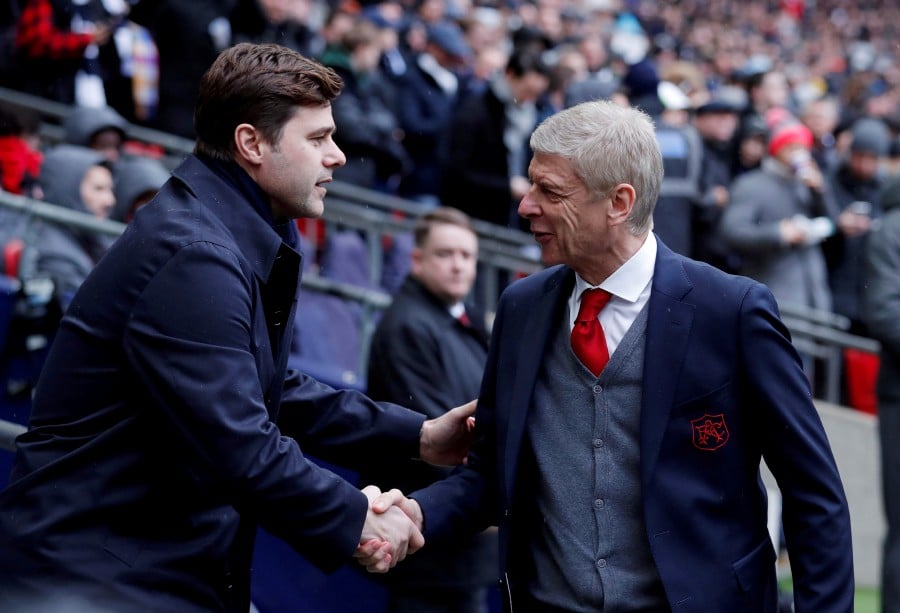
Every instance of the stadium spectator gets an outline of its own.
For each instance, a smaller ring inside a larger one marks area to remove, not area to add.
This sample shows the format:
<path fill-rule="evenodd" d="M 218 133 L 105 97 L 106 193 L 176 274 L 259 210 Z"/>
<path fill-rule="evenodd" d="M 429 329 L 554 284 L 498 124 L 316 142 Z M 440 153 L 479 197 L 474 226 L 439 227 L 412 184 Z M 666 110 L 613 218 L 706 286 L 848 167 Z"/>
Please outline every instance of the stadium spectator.
<path fill-rule="evenodd" d="M 735 141 L 741 113 L 746 105 L 746 97 L 739 88 L 723 86 L 714 91 L 708 101 L 695 109 L 692 124 L 697 130 L 703 144 L 703 151 L 699 184 L 699 198 L 696 204 L 693 234 L 695 238 L 691 256 L 728 272 L 737 272 L 739 260 L 728 245 L 723 241 L 718 227 L 725 208 L 729 205 L 735 150 Z"/>
<path fill-rule="evenodd" d="M 159 75 L 158 90 L 159 101 L 156 116 L 148 125 L 185 138 L 194 138 L 193 114 L 200 80 L 205 71 L 220 52 L 232 43 L 232 34 L 228 16 L 236 0 L 141 0 L 131 8 L 130 19 L 148 30 L 151 34 L 158 50 Z"/>
<path fill-rule="evenodd" d="M 732 186 L 730 204 L 725 208 L 719 227 L 725 242 L 741 256 L 741 273 L 767 285 L 780 303 L 827 311 L 832 309 L 832 300 L 821 242 L 833 233 L 836 210 L 829 188 L 810 154 L 813 141 L 812 133 L 799 122 L 788 122 L 773 129 L 768 144 L 767 155 L 759 169 L 739 176 Z"/>
<path fill-rule="evenodd" d="M 344 89 L 332 105 L 336 123 L 349 128 L 338 131 L 334 139 L 347 155 L 347 164 L 336 173 L 336 178 L 359 186 L 395 194 L 400 178 L 410 170 L 410 160 L 402 144 L 403 132 L 395 115 L 396 93 L 393 85 L 381 72 L 382 41 L 378 28 L 366 17 L 358 17 L 349 31 L 342 37 L 339 45 L 331 47 L 321 58 L 323 64 L 335 70 L 344 82 Z"/>
<path fill-rule="evenodd" d="M 102 154 L 108 162 L 115 163 L 120 159 L 125 141 L 128 122 L 119 113 L 109 106 L 97 107 L 85 107 L 77 106 L 72 108 L 63 121 L 64 141 L 70 144 L 94 149 Z"/>
<path fill-rule="evenodd" d="M 120 63 L 115 45 L 109 44 L 116 24 L 101 0 L 25 0 L 19 20 L 16 43 L 22 65 L 21 70 L 25 91 L 63 103 L 99 106 L 106 103 L 104 79 L 111 80 L 120 70 Z"/>
<path fill-rule="evenodd" d="M 107 219 L 115 203 L 112 174 L 109 163 L 100 153 L 86 148 L 62 144 L 48 151 L 44 157 L 39 181 L 44 200 L 49 203 L 84 213 L 88 213 L 99 219 Z M 67 306 L 72 297 L 109 247 L 110 239 L 85 229 L 76 228 L 63 222 L 41 221 L 34 221 L 38 228 L 32 241 L 37 251 L 37 274 L 49 276 L 54 282 L 56 292 L 63 306 Z"/>
<path fill-rule="evenodd" d="M 110 214 L 110 219 L 125 223 L 130 223 L 139 208 L 150 201 L 169 178 L 171 172 L 159 161 L 151 158 L 134 156 L 122 160 L 113 165 L 115 204 Z"/>
<path fill-rule="evenodd" d="M 877 387 L 882 501 L 887 527 L 881 558 L 881 600 L 883 613 L 891 613 L 900 610 L 900 447 L 896 444 L 900 433 L 900 173 L 887 180 L 882 193 L 881 203 L 884 210 L 883 224 L 872 232 L 867 248 L 866 258 L 868 273 L 868 283 L 865 290 L 865 321 L 872 336 L 881 343 L 880 360 Z"/>
<path fill-rule="evenodd" d="M 526 176 L 528 159 L 527 138 L 536 125 L 538 115 L 535 103 L 549 85 L 549 69 L 539 53 L 525 50 L 515 50 L 509 59 L 504 72 L 495 76 L 485 92 L 473 94 L 460 102 L 451 118 L 447 157 L 442 175 L 441 202 L 453 204 L 472 217 L 503 226 L 520 227 L 514 213 L 515 207 L 530 185 Z"/>
<path fill-rule="evenodd" d="M 27 111 L 0 104 L 0 189 L 11 193 L 32 196 L 38 195 L 34 190 L 43 156 L 29 137 L 37 131 L 37 118 Z"/>
<path fill-rule="evenodd" d="M 449 121 L 466 85 L 461 79 L 463 67 L 471 60 L 471 51 L 460 28 L 456 24 L 447 21 L 433 24 L 427 28 L 427 41 L 424 51 L 414 58 L 398 87 L 397 106 L 400 125 L 404 133 L 403 144 L 411 159 L 411 171 L 401 179 L 399 191 L 400 195 L 434 206 L 440 205 L 441 156 L 446 153 Z"/>
<path fill-rule="evenodd" d="M 850 129 L 851 140 L 847 154 L 826 176 L 838 210 L 838 232 L 824 243 L 829 272 L 829 282 L 833 299 L 833 311 L 850 319 L 852 333 L 867 336 L 867 330 L 862 318 L 861 302 L 867 281 L 864 254 L 869 231 L 881 216 L 880 194 L 884 180 L 880 166 L 889 151 L 890 135 L 888 128 L 880 119 L 862 117 L 855 121 Z"/>

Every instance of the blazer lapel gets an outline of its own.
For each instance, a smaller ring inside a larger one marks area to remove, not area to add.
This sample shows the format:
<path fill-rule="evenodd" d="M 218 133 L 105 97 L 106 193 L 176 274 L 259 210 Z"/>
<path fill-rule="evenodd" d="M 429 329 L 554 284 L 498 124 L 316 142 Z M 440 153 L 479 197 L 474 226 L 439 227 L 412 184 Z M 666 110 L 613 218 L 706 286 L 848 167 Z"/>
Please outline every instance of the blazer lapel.
<path fill-rule="evenodd" d="M 564 267 L 548 278 L 535 304 L 527 305 L 522 317 L 506 323 L 524 336 L 518 352 L 518 360 L 510 397 L 507 439 L 505 443 L 505 466 L 504 477 L 508 492 L 512 491 L 527 415 L 536 382 L 551 332 L 555 330 L 561 316 L 561 310 L 565 308 L 565 302 L 574 284 L 574 273 L 569 269 Z"/>
<path fill-rule="evenodd" d="M 641 471 L 643 488 L 648 488 L 656 465 L 664 433 L 666 429 L 687 347 L 694 316 L 694 306 L 681 301 L 693 288 L 684 270 L 683 261 L 659 241 L 649 307 L 643 380 L 641 422 Z"/>

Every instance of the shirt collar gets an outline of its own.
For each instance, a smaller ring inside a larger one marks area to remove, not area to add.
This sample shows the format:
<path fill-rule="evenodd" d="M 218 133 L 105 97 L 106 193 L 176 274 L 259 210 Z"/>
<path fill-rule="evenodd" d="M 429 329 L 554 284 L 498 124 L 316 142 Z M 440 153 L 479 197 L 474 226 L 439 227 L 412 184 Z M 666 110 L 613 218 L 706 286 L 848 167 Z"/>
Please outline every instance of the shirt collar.
<path fill-rule="evenodd" d="M 624 263 L 612 274 L 599 285 L 595 286 L 588 283 L 576 273 L 575 295 L 579 301 L 583 292 L 588 289 L 602 288 L 614 296 L 633 303 L 638 300 L 642 292 L 652 280 L 657 250 L 657 242 L 654 234 L 650 231 L 642 246 Z"/>

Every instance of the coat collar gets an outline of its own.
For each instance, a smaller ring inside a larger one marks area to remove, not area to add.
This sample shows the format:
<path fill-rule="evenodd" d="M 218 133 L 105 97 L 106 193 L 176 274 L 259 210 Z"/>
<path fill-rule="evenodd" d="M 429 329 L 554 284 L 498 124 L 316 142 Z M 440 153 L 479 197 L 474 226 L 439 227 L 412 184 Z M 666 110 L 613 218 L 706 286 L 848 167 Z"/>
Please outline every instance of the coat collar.
<path fill-rule="evenodd" d="M 286 246 L 281 237 L 267 220 L 263 218 L 236 188 L 216 173 L 198 157 L 190 154 L 173 172 L 173 176 L 182 182 L 202 204 L 203 209 L 221 221 L 232 234 L 232 238 L 246 258 L 256 275 L 267 283 L 280 250 L 285 249 L 289 252 L 296 253 L 298 258 L 303 258 L 300 254 Z"/>

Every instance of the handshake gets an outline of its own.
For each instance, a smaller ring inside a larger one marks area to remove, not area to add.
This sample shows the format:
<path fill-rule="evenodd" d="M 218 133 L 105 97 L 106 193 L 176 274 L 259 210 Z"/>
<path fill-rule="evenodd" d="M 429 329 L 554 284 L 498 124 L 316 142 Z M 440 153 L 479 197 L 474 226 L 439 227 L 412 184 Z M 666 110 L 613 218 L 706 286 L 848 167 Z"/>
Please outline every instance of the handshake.
<path fill-rule="evenodd" d="M 370 572 L 384 573 L 401 561 L 410 553 L 414 553 L 424 545 L 423 530 L 423 515 L 420 507 L 416 501 L 408 498 L 399 490 L 393 489 L 383 493 L 375 486 L 367 486 L 362 490 L 369 502 L 366 518 L 354 558 Z M 465 404 L 454 408 L 436 418 L 424 421 L 420 435 L 420 458 L 434 466 L 454 466 L 464 462 L 474 436 L 474 414 L 478 400 L 473 400 Z"/>
<path fill-rule="evenodd" d="M 368 498 L 369 506 L 358 546 L 354 556 L 360 565 L 364 566 L 369 572 L 385 573 L 408 555 L 414 553 L 424 545 L 424 539 L 422 535 L 423 521 L 421 509 L 416 501 L 405 497 L 401 491 L 396 489 L 383 493 L 375 486 L 367 486 L 362 491 Z"/>

